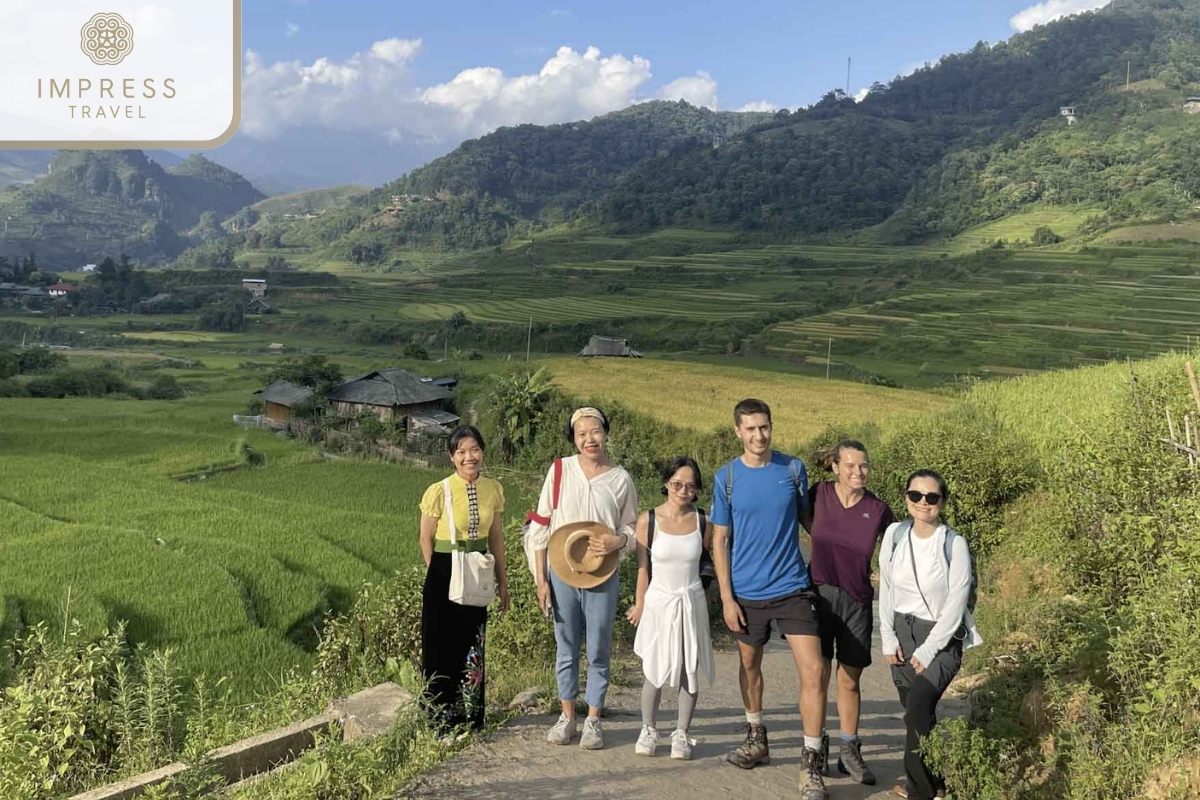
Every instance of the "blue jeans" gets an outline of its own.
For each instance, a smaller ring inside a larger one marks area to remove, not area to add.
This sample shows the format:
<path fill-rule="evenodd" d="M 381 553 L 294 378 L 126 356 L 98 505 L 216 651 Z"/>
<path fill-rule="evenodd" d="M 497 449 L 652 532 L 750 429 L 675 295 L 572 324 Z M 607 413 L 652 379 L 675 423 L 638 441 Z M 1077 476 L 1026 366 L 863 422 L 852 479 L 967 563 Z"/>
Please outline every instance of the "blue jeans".
<path fill-rule="evenodd" d="M 556 673 L 560 700 L 574 701 L 579 693 L 579 668 L 581 644 L 585 628 L 588 663 L 588 672 L 585 699 L 590 707 L 602 708 L 609 684 L 612 638 L 619 593 L 619 571 L 614 573 L 606 582 L 592 589 L 577 589 L 560 580 L 554 572 L 550 570 L 554 617 L 554 629 L 557 646 Z"/>

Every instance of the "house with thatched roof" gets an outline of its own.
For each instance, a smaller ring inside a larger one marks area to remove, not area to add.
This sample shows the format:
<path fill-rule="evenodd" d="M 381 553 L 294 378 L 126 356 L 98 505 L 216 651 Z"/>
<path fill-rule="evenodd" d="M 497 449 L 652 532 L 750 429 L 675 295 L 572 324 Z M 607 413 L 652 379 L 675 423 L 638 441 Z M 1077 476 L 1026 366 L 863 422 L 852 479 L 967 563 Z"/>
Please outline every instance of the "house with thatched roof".
<path fill-rule="evenodd" d="M 329 391 L 325 396 L 340 418 L 355 419 L 364 409 L 373 413 L 384 423 L 400 422 L 419 417 L 442 426 L 457 424 L 459 417 L 448 411 L 447 403 L 455 395 L 447 388 L 426 383 L 418 377 L 402 369 L 386 369 L 373 372 L 346 382 Z"/>
<path fill-rule="evenodd" d="M 306 386 L 299 386 L 288 381 L 281 380 L 273 383 L 264 389 L 255 392 L 264 401 L 265 407 L 264 415 L 267 419 L 280 423 L 287 423 L 291 421 L 293 410 L 302 403 L 310 398 L 315 392 Z"/>
<path fill-rule="evenodd" d="M 628 346 L 626 339 L 622 339 L 598 336 L 592 336 L 588 344 L 580 353 L 580 357 L 614 357 L 637 358 L 643 357 L 642 353 Z"/>

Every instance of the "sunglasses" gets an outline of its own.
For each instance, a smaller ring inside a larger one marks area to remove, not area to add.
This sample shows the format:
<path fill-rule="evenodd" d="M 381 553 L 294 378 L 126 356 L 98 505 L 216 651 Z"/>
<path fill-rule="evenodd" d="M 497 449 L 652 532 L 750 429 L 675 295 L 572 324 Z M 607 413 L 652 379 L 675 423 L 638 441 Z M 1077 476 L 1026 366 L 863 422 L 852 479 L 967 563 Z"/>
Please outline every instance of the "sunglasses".
<path fill-rule="evenodd" d="M 918 504 L 923 498 L 929 506 L 934 506 L 940 504 L 943 496 L 939 493 L 935 492 L 923 493 L 913 490 L 909 490 L 904 493 L 908 500 L 914 504 Z"/>
<path fill-rule="evenodd" d="M 693 483 L 684 483 L 677 481 L 671 481 L 668 485 L 670 489 L 676 492 L 680 492 L 687 491 L 688 493 L 695 494 L 698 489 L 697 485 Z"/>

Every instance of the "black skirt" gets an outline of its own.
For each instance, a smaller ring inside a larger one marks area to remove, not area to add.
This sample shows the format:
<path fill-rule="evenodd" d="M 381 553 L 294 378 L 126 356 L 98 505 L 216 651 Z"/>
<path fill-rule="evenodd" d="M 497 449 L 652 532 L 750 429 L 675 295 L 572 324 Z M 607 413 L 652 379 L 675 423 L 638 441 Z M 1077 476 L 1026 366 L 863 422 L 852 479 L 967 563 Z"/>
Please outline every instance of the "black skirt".
<path fill-rule="evenodd" d="M 450 553 L 433 552 L 424 585 L 421 627 L 424 676 L 429 683 L 429 709 L 439 725 L 445 729 L 464 724 L 478 731 L 484 724 L 485 688 L 484 664 L 487 612 L 485 607 L 464 606 L 450 601 L 448 597 L 452 566 Z"/>

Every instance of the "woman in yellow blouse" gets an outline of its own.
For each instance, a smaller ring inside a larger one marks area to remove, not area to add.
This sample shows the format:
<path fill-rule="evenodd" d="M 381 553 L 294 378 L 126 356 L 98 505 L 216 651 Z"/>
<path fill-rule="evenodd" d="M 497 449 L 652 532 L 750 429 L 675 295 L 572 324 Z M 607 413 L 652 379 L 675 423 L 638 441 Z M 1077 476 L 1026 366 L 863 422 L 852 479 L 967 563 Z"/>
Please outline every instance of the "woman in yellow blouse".
<path fill-rule="evenodd" d="M 500 482 L 480 475 L 484 460 L 484 439 L 474 426 L 461 426 L 451 434 L 448 450 L 456 472 L 447 479 L 450 489 L 450 504 L 446 499 L 443 480 L 430 485 L 421 501 L 420 543 L 427 570 L 423 594 L 422 621 L 423 672 L 429 683 L 431 707 L 445 731 L 463 723 L 478 731 L 484 724 L 484 661 L 487 608 L 461 605 L 449 600 L 452 548 L 489 553 L 495 557 L 496 581 L 500 613 L 506 612 L 509 602 L 502 528 L 504 496 Z M 457 543 L 452 545 L 446 510 L 448 505 L 452 510 Z"/>

